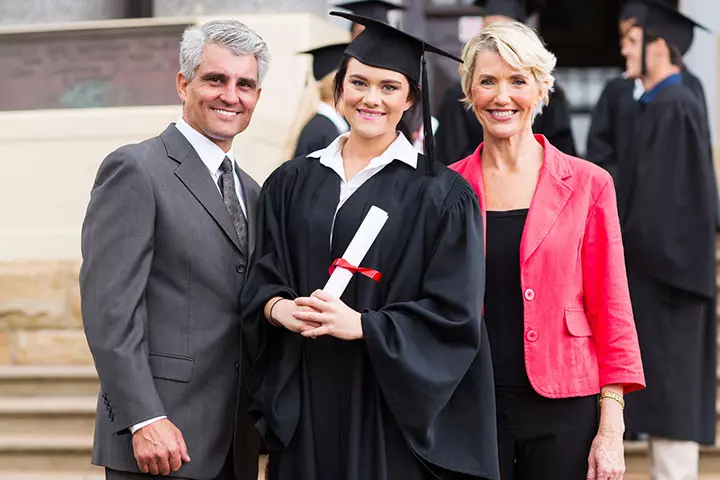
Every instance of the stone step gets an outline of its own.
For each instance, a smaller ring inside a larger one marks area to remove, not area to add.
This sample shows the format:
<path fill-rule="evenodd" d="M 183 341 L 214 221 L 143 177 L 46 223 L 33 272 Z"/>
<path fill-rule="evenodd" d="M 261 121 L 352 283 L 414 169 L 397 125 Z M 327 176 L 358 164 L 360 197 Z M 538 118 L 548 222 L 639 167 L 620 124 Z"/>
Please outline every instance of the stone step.
<path fill-rule="evenodd" d="M 68 435 L 7 434 L 1 429 L 0 438 L 0 472 L 24 472 L 28 474 L 42 472 L 68 472 L 86 474 L 98 473 L 98 469 L 90 464 L 93 435 L 66 434 Z"/>
<path fill-rule="evenodd" d="M 649 463 L 648 449 L 647 442 L 625 442 L 626 480 L 636 480 L 633 475 L 637 476 L 637 480 L 644 479 L 648 479 Z M 701 480 L 720 480 L 720 446 L 703 446 L 700 450 L 700 468 Z"/>
<path fill-rule="evenodd" d="M 0 366 L 0 397 L 5 396 L 96 396 L 100 389 L 97 375 L 93 366 Z"/>
<path fill-rule="evenodd" d="M 53 397 L 0 397 L 0 434 L 8 435 L 15 434 L 43 434 L 51 436 L 58 435 L 75 434 L 92 436 L 97 401 L 96 397 L 71 397 L 67 396 Z"/>

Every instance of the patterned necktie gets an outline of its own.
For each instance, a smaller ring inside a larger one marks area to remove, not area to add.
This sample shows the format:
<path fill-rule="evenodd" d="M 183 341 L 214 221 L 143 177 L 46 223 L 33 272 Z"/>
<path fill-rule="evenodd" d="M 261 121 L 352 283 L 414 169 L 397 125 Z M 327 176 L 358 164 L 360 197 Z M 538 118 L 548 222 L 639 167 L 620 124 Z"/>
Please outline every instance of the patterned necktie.
<path fill-rule="evenodd" d="M 247 227 L 247 221 L 242 209 L 236 192 L 233 171 L 233 164 L 229 158 L 225 157 L 221 165 L 222 174 L 218 180 L 218 184 L 223 197 L 224 203 L 229 213 L 229 215 L 240 240 L 240 246 L 243 253 L 247 253 L 248 244 Z"/>

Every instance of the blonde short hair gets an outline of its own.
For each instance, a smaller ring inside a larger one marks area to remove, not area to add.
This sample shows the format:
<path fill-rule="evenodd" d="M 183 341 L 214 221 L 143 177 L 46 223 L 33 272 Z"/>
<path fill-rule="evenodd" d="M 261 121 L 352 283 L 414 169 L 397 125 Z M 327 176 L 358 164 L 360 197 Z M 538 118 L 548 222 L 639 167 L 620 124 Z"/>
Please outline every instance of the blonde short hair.
<path fill-rule="evenodd" d="M 526 70 L 530 71 L 541 90 L 543 101 L 546 106 L 549 102 L 549 94 L 554 88 L 555 79 L 552 73 L 555 67 L 557 59 L 554 54 L 547 50 L 544 43 L 534 29 L 522 23 L 516 21 L 494 22 L 486 26 L 477 34 L 465 44 L 462 54 L 463 63 L 458 67 L 464 96 L 462 100 L 468 109 L 472 107 L 471 96 L 471 88 L 476 64 L 477 54 L 486 51 L 498 53 L 502 59 L 512 67 L 518 70 Z"/>

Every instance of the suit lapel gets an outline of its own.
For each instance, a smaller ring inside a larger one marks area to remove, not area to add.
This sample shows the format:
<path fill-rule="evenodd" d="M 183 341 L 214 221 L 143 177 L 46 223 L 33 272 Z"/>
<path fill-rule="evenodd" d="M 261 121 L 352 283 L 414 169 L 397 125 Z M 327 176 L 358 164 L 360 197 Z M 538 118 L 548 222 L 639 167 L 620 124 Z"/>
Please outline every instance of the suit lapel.
<path fill-rule="evenodd" d="M 544 161 L 533 198 L 530 207 L 520 246 L 520 261 L 522 266 L 535 251 L 547 235 L 567 203 L 572 193 L 572 189 L 564 180 L 571 175 L 569 165 L 563 154 L 553 147 L 542 136 L 541 142 L 545 148 Z"/>
<path fill-rule="evenodd" d="M 235 169 L 242 187 L 242 192 L 247 213 L 248 231 L 248 258 L 252 258 L 254 252 L 257 233 L 256 229 L 257 221 L 257 206 L 259 198 L 259 193 L 255 182 L 242 170 L 236 164 Z"/>
<path fill-rule="evenodd" d="M 166 147 L 168 156 L 180 163 L 174 173 L 203 206 L 225 233 L 239 251 L 240 249 L 239 240 L 227 210 L 207 168 L 185 137 L 171 124 L 160 136 Z"/>

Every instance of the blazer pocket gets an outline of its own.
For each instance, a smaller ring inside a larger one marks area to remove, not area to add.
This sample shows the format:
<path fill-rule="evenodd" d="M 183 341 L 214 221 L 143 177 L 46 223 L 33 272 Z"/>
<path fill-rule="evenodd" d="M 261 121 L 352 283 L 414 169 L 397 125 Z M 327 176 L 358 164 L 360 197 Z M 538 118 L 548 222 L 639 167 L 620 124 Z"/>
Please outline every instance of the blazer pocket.
<path fill-rule="evenodd" d="M 584 310 L 578 309 L 565 309 L 565 319 L 568 330 L 571 335 L 577 337 L 587 337 L 592 336 L 592 330 Z"/>
<path fill-rule="evenodd" d="M 154 378 L 163 379 L 186 383 L 190 382 L 194 367 L 194 358 L 158 353 L 151 353 L 149 355 L 149 362 L 152 374 Z"/>

